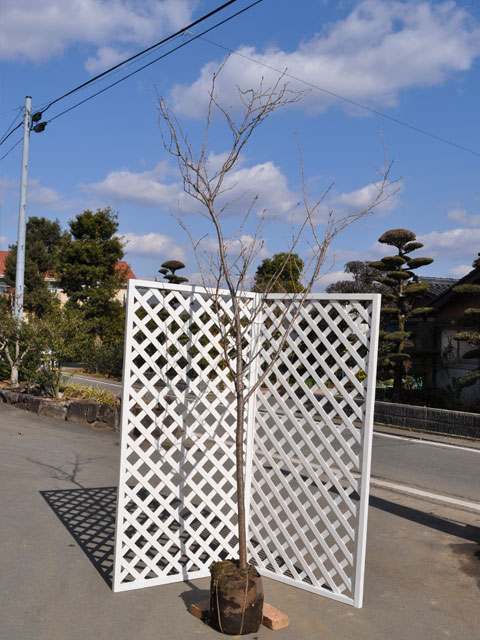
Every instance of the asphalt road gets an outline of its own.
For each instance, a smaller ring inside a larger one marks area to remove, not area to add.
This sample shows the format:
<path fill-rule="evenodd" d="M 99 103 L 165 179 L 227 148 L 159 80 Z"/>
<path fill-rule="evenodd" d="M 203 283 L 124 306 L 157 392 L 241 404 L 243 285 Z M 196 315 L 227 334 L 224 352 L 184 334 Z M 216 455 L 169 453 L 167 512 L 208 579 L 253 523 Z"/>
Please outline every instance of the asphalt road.
<path fill-rule="evenodd" d="M 214 639 L 222 637 L 187 613 L 188 605 L 208 598 L 208 579 L 113 594 L 109 580 L 113 563 L 113 540 L 118 460 L 118 434 L 40 417 L 0 403 L 0 639 L 5 640 L 158 640 Z M 480 617 L 478 602 L 480 582 L 480 561 L 479 556 L 480 516 L 374 488 L 372 493 L 367 542 L 367 560 L 364 607 L 357 609 L 265 578 L 264 585 L 267 601 L 290 615 L 290 627 L 274 633 L 263 627 L 250 640 L 268 640 L 274 637 L 283 640 L 446 640 L 472 640 L 478 636 Z"/>
<path fill-rule="evenodd" d="M 471 452 L 467 447 L 450 446 L 447 442 L 442 446 L 438 446 L 438 441 L 431 443 L 413 438 L 391 437 L 375 433 L 373 440 L 372 463 L 372 478 L 420 489 L 444 496 L 450 496 L 480 504 L 480 449 Z M 97 385 L 101 388 L 107 388 L 116 393 L 121 393 L 121 382 L 109 381 L 77 374 L 71 379 L 79 384 Z"/>
<path fill-rule="evenodd" d="M 434 444 L 413 439 L 388 438 L 376 434 L 373 439 L 372 468 L 372 477 L 384 479 L 394 482 L 422 489 L 446 496 L 451 496 L 480 503 L 480 449 L 472 452 L 468 449 L 449 445 L 438 446 L 438 439 Z"/>

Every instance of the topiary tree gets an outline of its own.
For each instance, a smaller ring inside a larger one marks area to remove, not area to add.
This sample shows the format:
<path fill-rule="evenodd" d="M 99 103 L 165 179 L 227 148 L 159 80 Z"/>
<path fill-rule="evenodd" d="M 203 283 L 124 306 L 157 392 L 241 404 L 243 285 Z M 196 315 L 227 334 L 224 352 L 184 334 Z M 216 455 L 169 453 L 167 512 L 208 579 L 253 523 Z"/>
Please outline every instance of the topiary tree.
<path fill-rule="evenodd" d="M 304 267 L 304 261 L 295 253 L 284 252 L 275 254 L 272 258 L 264 259 L 257 269 L 254 279 L 253 291 L 263 293 L 267 291 L 270 293 L 300 293 L 304 291 L 304 288 L 300 281 Z"/>
<path fill-rule="evenodd" d="M 423 247 L 423 243 L 417 242 L 415 233 L 405 229 L 392 229 L 384 233 L 377 241 L 395 247 L 397 251 L 396 255 L 386 256 L 379 261 L 371 262 L 370 265 L 380 271 L 375 280 L 386 287 L 383 296 L 386 301 L 382 307 L 382 322 L 380 358 L 380 364 L 393 370 L 393 400 L 398 402 L 402 399 L 403 379 L 405 370 L 404 363 L 412 357 L 407 350 L 412 331 L 406 331 L 407 320 L 411 317 L 425 316 L 434 310 L 430 307 L 415 307 L 415 301 L 429 291 L 429 285 L 425 283 L 420 283 L 413 271 L 421 267 L 432 263 L 434 259 L 426 257 L 409 257 L 410 253 Z M 384 330 L 389 325 L 395 325 L 395 331 Z"/>
<path fill-rule="evenodd" d="M 188 282 L 188 278 L 181 276 L 176 276 L 176 271 L 185 268 L 185 264 L 183 262 L 175 260 L 170 260 L 162 263 L 161 267 L 162 267 L 159 271 L 167 281 L 171 284 L 180 284 L 186 282 Z"/>
<path fill-rule="evenodd" d="M 456 321 L 456 325 L 463 329 L 455 335 L 454 339 L 460 342 L 464 342 L 473 348 L 464 354 L 463 358 L 468 359 L 477 360 L 477 366 L 480 359 L 480 308 L 472 306 L 465 309 L 462 318 Z M 471 386 L 480 381 L 480 366 L 455 380 L 460 389 Z M 457 294 L 473 296 L 480 296 L 480 284 L 471 283 L 456 285 L 453 289 Z M 480 252 L 472 265 L 475 268 L 480 267 Z"/>

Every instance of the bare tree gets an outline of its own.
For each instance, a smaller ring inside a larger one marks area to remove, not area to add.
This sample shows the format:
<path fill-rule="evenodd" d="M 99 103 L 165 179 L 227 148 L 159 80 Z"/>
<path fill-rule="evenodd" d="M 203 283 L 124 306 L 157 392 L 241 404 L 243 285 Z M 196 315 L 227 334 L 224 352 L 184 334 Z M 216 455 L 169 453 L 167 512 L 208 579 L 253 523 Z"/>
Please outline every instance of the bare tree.
<path fill-rule="evenodd" d="M 250 199 L 234 232 L 227 236 L 224 213 L 240 200 L 232 192 L 232 184 L 228 180 L 238 165 L 241 153 L 255 131 L 272 113 L 301 99 L 303 94 L 289 90 L 282 76 L 273 86 L 267 87 L 262 81 L 258 89 L 238 90 L 242 106 L 242 115 L 237 119 L 219 101 L 216 94 L 217 71 L 212 80 L 204 135 L 198 151 L 194 150 L 189 138 L 173 113 L 169 110 L 163 97 L 159 98 L 158 105 L 163 142 L 166 150 L 177 159 L 185 192 L 201 204 L 201 211 L 213 226 L 218 251 L 205 262 L 201 241 L 195 241 L 180 213 L 178 220 L 190 237 L 198 262 L 204 286 L 211 293 L 222 339 L 224 361 L 233 383 L 236 406 L 236 473 L 239 551 L 239 569 L 244 574 L 247 570 L 247 552 L 244 480 L 244 433 L 245 411 L 248 400 L 263 382 L 284 348 L 289 334 L 300 312 L 303 303 L 318 279 L 331 242 L 343 229 L 366 215 L 396 192 L 396 188 L 389 180 L 390 166 L 385 148 L 385 161 L 371 201 L 362 211 L 337 217 L 328 209 L 322 229 L 318 223 L 324 210 L 322 206 L 332 184 L 313 205 L 307 197 L 305 171 L 301 147 L 297 139 L 303 186 L 303 207 L 300 222 L 292 226 L 287 258 L 296 250 L 301 240 L 310 242 L 311 258 L 304 271 L 304 288 L 300 293 L 289 296 L 283 312 L 274 320 L 280 334 L 273 357 L 253 386 L 248 387 L 246 383 L 247 373 L 260 350 L 252 356 L 247 347 L 246 337 L 250 326 L 268 304 L 268 296 L 281 274 L 274 274 L 262 293 L 258 295 L 246 322 L 242 310 L 242 293 L 246 291 L 251 268 L 263 244 L 262 235 L 266 222 L 266 216 L 262 214 L 253 226 L 253 234 L 246 236 L 247 225 L 252 217 L 257 196 Z M 230 149 L 217 167 L 213 166 L 210 157 L 210 137 L 214 116 L 221 114 L 231 136 Z M 232 315 L 227 317 L 220 301 L 220 288 L 223 284 L 227 288 L 231 301 Z"/>

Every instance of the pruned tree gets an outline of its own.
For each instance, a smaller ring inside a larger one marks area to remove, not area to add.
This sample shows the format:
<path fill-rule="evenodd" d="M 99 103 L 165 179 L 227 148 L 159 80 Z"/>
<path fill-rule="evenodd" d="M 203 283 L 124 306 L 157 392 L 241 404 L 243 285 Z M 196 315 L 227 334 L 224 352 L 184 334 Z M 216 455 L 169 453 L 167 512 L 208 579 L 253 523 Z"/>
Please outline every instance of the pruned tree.
<path fill-rule="evenodd" d="M 379 261 L 370 262 L 370 266 L 376 269 L 378 274 L 376 280 L 386 288 L 382 294 L 386 302 L 382 307 L 382 324 L 384 328 L 381 332 L 383 366 L 393 368 L 393 391 L 392 398 L 396 401 L 402 400 L 403 380 L 405 371 L 404 363 L 412 358 L 407 349 L 413 331 L 406 330 L 406 324 L 409 318 L 426 316 L 434 310 L 430 307 L 424 306 L 415 306 L 415 302 L 429 291 L 429 284 L 419 282 L 413 271 L 421 267 L 432 263 L 434 259 L 426 257 L 409 257 L 410 253 L 423 247 L 423 243 L 417 242 L 415 233 L 405 229 L 393 229 L 386 232 L 377 240 L 381 243 L 397 248 L 396 255 L 385 256 Z M 385 326 L 395 324 L 395 331 L 386 331 Z"/>
<path fill-rule="evenodd" d="M 476 306 L 468 306 L 463 313 L 463 317 L 456 321 L 457 327 L 462 329 L 454 336 L 455 340 L 468 344 L 472 349 L 463 354 L 463 358 L 475 361 L 480 363 L 480 309 Z M 480 281 L 476 283 L 466 283 L 455 286 L 453 289 L 457 294 L 464 296 L 474 297 L 472 301 L 475 305 L 475 298 L 477 305 L 480 298 Z M 457 378 L 456 382 L 457 386 L 461 389 L 468 387 L 480 382 L 480 367 L 477 367 L 466 374 Z M 480 268 L 480 254 L 473 262 L 472 266 L 475 268 Z"/>
<path fill-rule="evenodd" d="M 176 271 L 186 268 L 183 262 L 176 260 L 169 260 L 162 263 L 161 267 L 162 267 L 159 271 L 163 276 L 165 280 L 172 284 L 180 284 L 188 282 L 188 278 L 181 276 L 176 275 Z"/>
<path fill-rule="evenodd" d="M 389 181 L 390 165 L 386 157 L 374 198 L 364 210 L 338 217 L 329 209 L 321 229 L 319 210 L 328 190 L 314 204 L 308 200 L 302 152 L 299 144 L 300 163 L 303 180 L 303 214 L 301 222 L 293 228 L 290 245 L 284 255 L 286 264 L 291 261 L 301 240 L 308 235 L 312 257 L 303 273 L 302 290 L 291 295 L 278 324 L 280 335 L 271 364 L 265 368 L 253 386 L 247 386 L 247 375 L 253 360 L 259 355 L 250 356 L 246 338 L 250 323 L 254 322 L 263 308 L 268 305 L 268 296 L 278 282 L 278 273 L 262 284 L 263 291 L 247 322 L 242 314 L 242 294 L 247 288 L 250 270 L 263 243 L 262 232 L 265 226 L 265 216 L 261 216 L 258 222 L 251 222 L 256 196 L 245 203 L 244 212 L 234 232 L 227 232 L 226 211 L 234 202 L 237 207 L 240 201 L 231 192 L 231 177 L 238 164 L 240 155 L 258 127 L 277 110 L 298 101 L 303 96 L 289 90 L 282 77 L 272 86 L 268 87 L 261 83 L 258 89 L 238 90 L 243 112 L 237 119 L 219 101 L 216 94 L 216 73 L 213 78 L 209 94 L 209 102 L 205 129 L 201 144 L 197 152 L 162 96 L 158 105 L 163 142 L 166 150 L 177 160 L 185 192 L 199 204 L 213 231 L 217 249 L 216 254 L 206 259 L 201 243 L 194 238 L 180 214 L 177 219 L 190 237 L 198 260 L 203 284 L 210 293 L 217 318 L 216 325 L 222 336 L 223 358 L 233 384 L 236 424 L 235 450 L 239 551 L 239 571 L 246 577 L 248 570 L 246 528 L 244 469 L 244 436 L 245 410 L 248 400 L 263 382 L 285 346 L 288 335 L 300 312 L 302 303 L 319 277 L 330 243 L 341 231 L 370 212 L 393 193 Z M 222 116 L 230 135 L 230 146 L 218 165 L 210 162 L 210 135 L 214 114 Z M 232 312 L 229 316 L 224 313 L 219 294 L 221 286 L 225 286 L 229 293 Z M 250 223 L 253 228 L 248 236 L 246 229 Z"/>
<path fill-rule="evenodd" d="M 379 277 L 378 269 L 371 266 L 370 261 L 350 261 L 345 264 L 344 270 L 346 274 L 352 274 L 353 279 L 337 281 L 326 287 L 326 293 L 384 293 L 388 288 L 375 280 Z"/>
<path fill-rule="evenodd" d="M 254 278 L 253 292 L 262 292 L 268 289 L 272 293 L 300 293 L 305 289 L 300 281 L 304 267 L 304 262 L 297 253 L 290 253 L 286 252 L 274 254 L 272 258 L 265 258 L 257 268 Z"/>

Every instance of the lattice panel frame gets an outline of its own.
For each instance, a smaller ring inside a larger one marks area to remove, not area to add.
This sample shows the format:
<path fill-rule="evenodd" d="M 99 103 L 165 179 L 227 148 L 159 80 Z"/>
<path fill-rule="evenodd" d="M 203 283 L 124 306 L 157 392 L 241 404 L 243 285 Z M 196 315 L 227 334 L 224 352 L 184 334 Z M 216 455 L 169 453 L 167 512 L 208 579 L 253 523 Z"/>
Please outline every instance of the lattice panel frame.
<path fill-rule="evenodd" d="M 249 384 L 253 384 L 278 347 L 277 328 L 296 315 L 295 325 L 280 351 L 280 357 L 257 394 L 251 397 L 247 410 L 245 429 L 247 515 L 250 531 L 249 556 L 263 575 L 361 607 L 363 585 L 379 307 L 379 295 L 309 295 L 300 308 L 285 301 L 285 296 L 271 295 L 260 316 L 258 312 L 259 295 L 246 293 L 241 304 L 246 318 L 254 318 L 247 337 L 252 353 L 259 349 L 261 354 L 249 371 Z M 118 591 L 208 576 L 211 561 L 237 556 L 234 469 L 234 408 L 231 382 L 222 363 L 222 341 L 216 326 L 213 298 L 202 288 L 129 280 L 122 411 L 122 435 L 113 586 Z M 227 317 L 232 313 L 228 292 L 220 292 L 217 303 Z"/>

